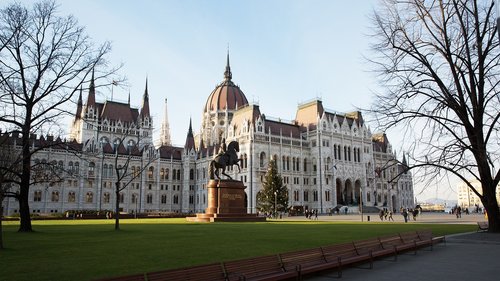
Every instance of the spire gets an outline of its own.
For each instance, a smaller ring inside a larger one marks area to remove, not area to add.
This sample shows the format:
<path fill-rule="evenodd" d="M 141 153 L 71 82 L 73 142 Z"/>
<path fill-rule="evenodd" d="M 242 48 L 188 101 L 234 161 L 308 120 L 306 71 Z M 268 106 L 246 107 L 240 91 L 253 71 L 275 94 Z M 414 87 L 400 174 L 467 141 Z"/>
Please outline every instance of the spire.
<path fill-rule="evenodd" d="M 171 146 L 171 141 L 169 124 L 168 117 L 168 111 L 167 100 L 165 97 L 164 116 L 162 122 L 160 136 L 161 145 L 164 146 Z"/>
<path fill-rule="evenodd" d="M 149 104 L 148 85 L 148 79 L 146 76 L 146 80 L 145 91 L 143 97 L 143 101 L 141 110 L 140 115 L 143 118 L 149 118 L 150 116 Z"/>
<path fill-rule="evenodd" d="M 77 104 L 77 110 L 75 116 L 75 120 L 79 119 L 81 115 L 83 105 L 82 100 L 82 93 L 83 89 L 81 85 L 80 90 L 79 96 Z"/>
<path fill-rule="evenodd" d="M 195 149 L 195 145 L 194 138 L 192 130 L 192 120 L 190 117 L 190 120 L 188 132 L 185 145 L 185 149 L 189 150 L 194 149 Z"/>
<path fill-rule="evenodd" d="M 229 58 L 229 51 L 228 49 L 227 56 L 227 60 L 226 69 L 224 73 L 225 80 L 230 80 L 232 79 L 232 75 L 230 67 Z"/>
<path fill-rule="evenodd" d="M 94 68 L 92 71 L 91 81 L 90 81 L 88 98 L 87 99 L 87 106 L 94 106 L 95 108 L 95 87 L 94 72 Z"/>

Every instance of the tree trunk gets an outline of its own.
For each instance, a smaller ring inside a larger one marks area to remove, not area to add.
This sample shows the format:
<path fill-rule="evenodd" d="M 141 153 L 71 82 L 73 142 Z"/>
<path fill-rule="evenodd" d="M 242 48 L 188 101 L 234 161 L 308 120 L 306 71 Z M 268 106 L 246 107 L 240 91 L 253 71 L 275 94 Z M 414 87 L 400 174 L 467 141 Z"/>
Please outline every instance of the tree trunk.
<path fill-rule="evenodd" d="M 22 134 L 22 171 L 20 189 L 20 193 L 17 199 L 19 200 L 20 223 L 20 227 L 18 232 L 33 232 L 32 228 L 31 221 L 29 205 L 29 194 L 31 171 L 31 154 L 29 142 L 30 142 L 29 133 L 30 124 L 25 125 Z"/>
<path fill-rule="evenodd" d="M 483 186 L 483 193 L 482 202 L 486 210 L 488 218 L 488 232 L 493 233 L 500 233 L 500 212 L 499 208 L 498 203 L 495 196 L 496 186 L 492 188 L 488 186 Z M 490 191 L 493 190 L 493 192 Z"/>
<path fill-rule="evenodd" d="M 116 190 L 115 193 L 116 193 L 115 200 L 115 230 L 120 230 L 119 221 L 119 199 L 120 201 L 119 194 L 119 182 L 115 183 L 116 187 L 115 185 Z"/>
<path fill-rule="evenodd" d="M 3 249 L 4 249 L 3 240 L 3 229 L 2 225 L 3 217 L 3 198 L 4 197 L 0 196 L 0 250 Z"/>

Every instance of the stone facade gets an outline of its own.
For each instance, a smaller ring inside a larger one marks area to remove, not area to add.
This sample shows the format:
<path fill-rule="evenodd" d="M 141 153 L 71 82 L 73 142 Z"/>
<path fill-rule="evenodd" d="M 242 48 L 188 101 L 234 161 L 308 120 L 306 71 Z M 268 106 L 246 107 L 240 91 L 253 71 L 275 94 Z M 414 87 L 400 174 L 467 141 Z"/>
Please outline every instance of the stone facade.
<path fill-rule="evenodd" d="M 121 183 L 127 185 L 120 194 L 120 207 L 123 212 L 161 212 L 202 213 L 207 206 L 208 164 L 219 149 L 222 139 L 239 141 L 240 149 L 239 155 L 242 159 L 241 174 L 232 169 L 228 172 L 233 178 L 241 180 L 246 187 L 246 206 L 248 213 L 256 213 L 256 194 L 260 189 L 270 158 L 277 160 L 278 170 L 289 190 L 289 206 L 308 209 L 316 209 L 322 214 L 340 205 L 357 206 L 362 201 L 364 206 L 384 207 L 394 209 L 414 207 L 412 174 L 404 170 L 406 159 L 399 163 L 385 134 L 372 134 L 363 119 L 361 112 L 341 113 L 330 111 L 324 108 L 321 100 L 312 100 L 298 106 L 295 120 L 287 121 L 267 117 L 261 113 L 258 105 L 249 104 L 241 89 L 233 83 L 228 55 L 224 79 L 209 96 L 205 105 L 199 133 L 194 134 L 190 121 L 185 147 L 171 146 L 167 111 L 166 107 L 161 133 L 162 138 L 155 148 L 152 140 L 153 122 L 149 112 L 149 100 L 147 81 L 141 108 L 133 108 L 128 104 L 109 101 L 102 103 L 96 102 L 94 84 L 90 85 L 86 103 L 83 105 L 81 92 L 70 136 L 71 140 L 66 143 L 76 150 L 69 153 L 66 149 L 44 148 L 33 157 L 33 162 L 56 163 L 60 168 L 63 180 L 56 182 L 44 182 L 33 185 L 30 190 L 30 208 L 33 213 L 63 213 L 69 210 L 114 210 L 116 173 L 115 167 L 128 165 L 129 174 Z M 13 198 L 4 202 L 4 213 L 9 215 L 18 212 L 18 205 Z M 40 145 L 48 139 L 41 137 L 34 140 L 34 145 Z"/>

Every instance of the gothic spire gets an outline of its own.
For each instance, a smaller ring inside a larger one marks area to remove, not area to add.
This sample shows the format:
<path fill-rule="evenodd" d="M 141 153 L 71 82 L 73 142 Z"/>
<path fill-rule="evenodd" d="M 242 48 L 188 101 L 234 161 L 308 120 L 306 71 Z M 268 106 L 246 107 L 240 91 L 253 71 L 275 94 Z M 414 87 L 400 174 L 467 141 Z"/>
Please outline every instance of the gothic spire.
<path fill-rule="evenodd" d="M 145 89 L 143 97 L 143 101 L 141 110 L 140 115 L 143 118 L 149 118 L 150 116 L 149 104 L 148 85 L 148 79 L 146 76 L 146 82 Z"/>
<path fill-rule="evenodd" d="M 192 128 L 192 120 L 190 117 L 190 120 L 188 132 L 185 145 L 185 149 L 189 150 L 194 149 L 195 149 L 195 145 L 193 133 Z"/>
<path fill-rule="evenodd" d="M 230 80 L 232 79 L 232 75 L 230 67 L 229 58 L 229 51 L 228 49 L 227 56 L 227 60 L 226 69 L 224 73 L 225 80 Z"/>
<path fill-rule="evenodd" d="M 90 81 L 88 98 L 87 101 L 87 106 L 95 106 L 95 85 L 94 72 L 94 68 L 92 71 L 91 81 Z"/>
<path fill-rule="evenodd" d="M 80 118 L 82 110 L 83 105 L 82 100 L 82 93 L 83 89 L 81 85 L 80 89 L 79 96 L 77 104 L 77 109 L 75 117 L 75 120 Z"/>
<path fill-rule="evenodd" d="M 162 122 L 160 136 L 161 145 L 164 146 L 171 146 L 171 141 L 169 124 L 168 117 L 168 111 L 167 100 L 165 97 L 164 116 Z"/>

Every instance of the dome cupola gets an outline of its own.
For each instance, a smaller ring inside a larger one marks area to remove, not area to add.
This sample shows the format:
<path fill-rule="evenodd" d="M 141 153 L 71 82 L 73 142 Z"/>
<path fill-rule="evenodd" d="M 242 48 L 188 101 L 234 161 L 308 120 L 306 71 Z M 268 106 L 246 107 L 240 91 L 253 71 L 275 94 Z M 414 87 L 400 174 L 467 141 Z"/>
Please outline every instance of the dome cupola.
<path fill-rule="evenodd" d="M 206 112 L 219 111 L 226 110 L 233 111 L 242 106 L 248 105 L 248 101 L 246 97 L 239 87 L 232 82 L 232 75 L 229 62 L 229 52 L 227 55 L 227 63 L 226 68 L 224 74 L 224 81 L 217 86 L 212 92 L 208 98 L 204 110 Z"/>

